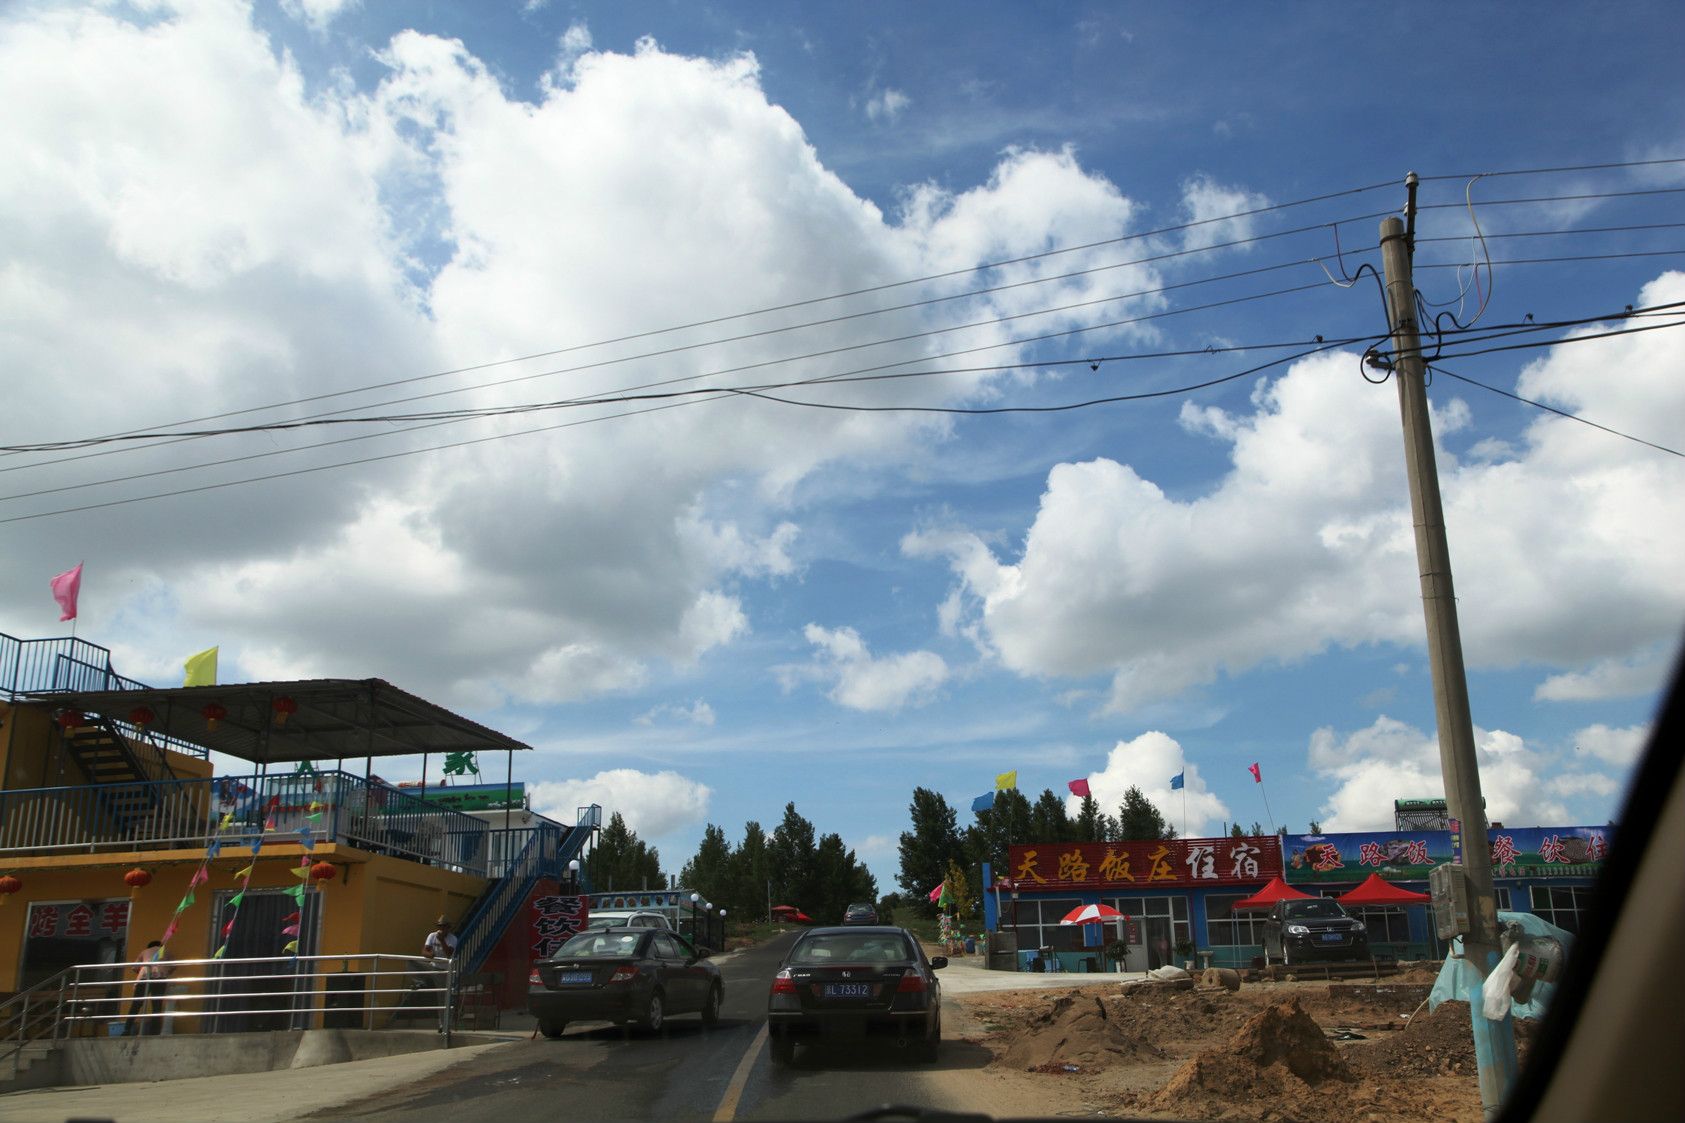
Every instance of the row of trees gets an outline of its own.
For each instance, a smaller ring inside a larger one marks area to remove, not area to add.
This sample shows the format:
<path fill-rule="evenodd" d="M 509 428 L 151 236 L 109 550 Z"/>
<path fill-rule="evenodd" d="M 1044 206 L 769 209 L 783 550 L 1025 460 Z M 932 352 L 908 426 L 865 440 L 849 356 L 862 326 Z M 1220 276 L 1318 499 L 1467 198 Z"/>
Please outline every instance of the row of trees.
<path fill-rule="evenodd" d="M 769 904 L 791 904 L 823 923 L 837 923 L 850 902 L 877 900 L 876 880 L 836 832 L 817 836 L 813 824 L 798 813 L 793 802 L 787 803 L 781 823 L 768 835 L 757 821 L 746 822 L 742 842 L 732 847 L 722 827 L 709 823 L 697 853 L 681 870 L 680 883 L 706 893 L 715 904 L 738 916 L 764 916 Z"/>

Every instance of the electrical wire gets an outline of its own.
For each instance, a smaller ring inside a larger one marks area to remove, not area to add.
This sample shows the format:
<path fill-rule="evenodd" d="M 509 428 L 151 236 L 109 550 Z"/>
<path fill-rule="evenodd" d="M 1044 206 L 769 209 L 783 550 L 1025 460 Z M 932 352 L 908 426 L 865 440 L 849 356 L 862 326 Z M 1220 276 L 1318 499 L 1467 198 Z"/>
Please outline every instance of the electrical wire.
<path fill-rule="evenodd" d="M 1455 372 L 1435 362 L 1431 368 L 1439 373 L 1490 392 L 1580 423 L 1635 443 L 1685 459 L 1685 452 L 1647 440 L 1588 419 L 1578 415 Z"/>
<path fill-rule="evenodd" d="M 1475 176 L 1489 178 L 1623 169 L 1652 166 L 1685 164 L 1685 157 L 1672 158 L 1659 158 L 1631 161 L 1491 171 L 1482 172 L 1418 176 L 1419 181 L 1424 182 L 1465 179 Z"/>

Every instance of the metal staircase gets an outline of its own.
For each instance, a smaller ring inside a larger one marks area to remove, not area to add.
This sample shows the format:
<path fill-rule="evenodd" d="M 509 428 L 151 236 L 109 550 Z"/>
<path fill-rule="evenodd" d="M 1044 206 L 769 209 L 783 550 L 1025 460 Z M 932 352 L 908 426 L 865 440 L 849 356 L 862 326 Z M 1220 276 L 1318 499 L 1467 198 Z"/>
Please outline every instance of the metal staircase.
<path fill-rule="evenodd" d="M 458 975 L 464 977 L 479 971 L 542 877 L 564 877 L 568 861 L 576 857 L 600 825 L 600 807 L 581 808 L 576 823 L 565 831 L 550 827 L 535 828 L 522 850 L 510 863 L 504 875 L 489 886 L 459 926 Z"/>
<path fill-rule="evenodd" d="M 161 778 L 176 779 L 162 753 L 156 754 L 163 777 L 147 769 L 122 731 L 106 718 L 85 718 L 86 724 L 64 730 L 62 742 L 66 755 L 81 768 L 105 813 L 106 821 L 120 832 L 159 813 L 165 796 L 156 781 Z"/>

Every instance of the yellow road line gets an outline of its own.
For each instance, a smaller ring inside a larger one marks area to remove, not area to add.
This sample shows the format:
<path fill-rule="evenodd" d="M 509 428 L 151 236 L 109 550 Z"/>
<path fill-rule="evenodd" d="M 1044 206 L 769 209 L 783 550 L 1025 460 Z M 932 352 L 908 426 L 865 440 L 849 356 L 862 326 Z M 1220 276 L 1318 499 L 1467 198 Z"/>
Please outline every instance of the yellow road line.
<path fill-rule="evenodd" d="M 735 1070 L 721 1099 L 712 1117 L 713 1123 L 728 1123 L 735 1118 L 735 1113 L 752 1067 L 768 1037 L 767 1025 L 763 1023 Z"/>

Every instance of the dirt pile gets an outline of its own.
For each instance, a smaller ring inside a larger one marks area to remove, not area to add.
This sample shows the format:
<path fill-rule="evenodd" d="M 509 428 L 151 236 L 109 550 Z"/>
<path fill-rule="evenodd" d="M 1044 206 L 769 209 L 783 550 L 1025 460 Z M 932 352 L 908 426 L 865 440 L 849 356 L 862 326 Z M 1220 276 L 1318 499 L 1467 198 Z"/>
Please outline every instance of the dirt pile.
<path fill-rule="evenodd" d="M 1430 1014 L 1425 1011 L 1413 1019 L 1404 1030 L 1367 1048 L 1350 1050 L 1347 1055 L 1361 1072 L 1376 1076 L 1473 1075 L 1477 1070 L 1469 1005 L 1462 1001 L 1445 1001 Z M 1524 1057 L 1536 1026 L 1532 1020 L 1519 1020 L 1514 1023 L 1518 1056 Z"/>
<path fill-rule="evenodd" d="M 1304 1107 L 1318 1103 L 1317 1086 L 1330 1082 L 1351 1082 L 1351 1071 L 1317 1024 L 1300 1006 L 1295 996 L 1256 1013 L 1221 1046 L 1205 1050 L 1181 1066 L 1165 1086 L 1147 1100 L 1148 1106 L 1159 1109 L 1174 1109 L 1190 1115 L 1207 1115 L 1203 1108 L 1217 1108 L 1243 1101 L 1263 1101 L 1273 1107 L 1276 1118 L 1299 1118 Z"/>
<path fill-rule="evenodd" d="M 1072 993 L 1059 997 L 1050 1008 L 1029 1021 L 999 1058 L 999 1064 L 1020 1070 L 1065 1071 L 1064 1065 L 1076 1065 L 1081 1072 L 1101 1069 L 1120 1062 L 1160 1058 L 1163 1054 L 1154 1046 L 1131 1031 L 1109 1011 L 1105 1002 L 1092 995 Z"/>

